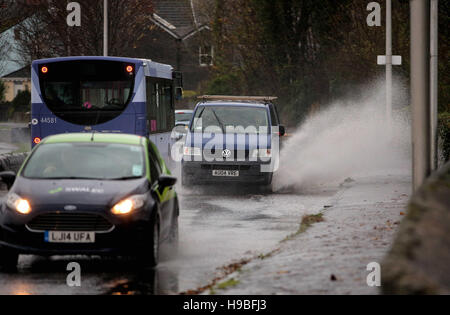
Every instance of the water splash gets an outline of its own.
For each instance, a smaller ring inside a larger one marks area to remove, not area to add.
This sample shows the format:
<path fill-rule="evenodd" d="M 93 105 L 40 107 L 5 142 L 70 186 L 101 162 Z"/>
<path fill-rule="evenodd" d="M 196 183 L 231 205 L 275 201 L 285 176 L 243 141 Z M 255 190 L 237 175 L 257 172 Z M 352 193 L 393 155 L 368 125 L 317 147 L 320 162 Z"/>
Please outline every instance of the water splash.
<path fill-rule="evenodd" d="M 294 132 L 292 136 L 286 141 L 281 151 L 281 160 L 280 167 L 274 179 L 274 190 L 277 191 L 288 187 L 303 188 L 311 186 L 336 183 L 350 177 L 375 172 L 410 168 L 410 153 L 411 141 L 407 106 L 408 102 L 408 91 L 400 80 L 396 80 L 394 87 L 394 101 L 397 109 L 394 116 L 394 121 L 391 128 L 386 124 L 385 107 L 385 88 L 384 81 L 379 80 L 365 88 L 365 92 L 357 97 L 332 103 L 324 110 L 312 116 Z"/>

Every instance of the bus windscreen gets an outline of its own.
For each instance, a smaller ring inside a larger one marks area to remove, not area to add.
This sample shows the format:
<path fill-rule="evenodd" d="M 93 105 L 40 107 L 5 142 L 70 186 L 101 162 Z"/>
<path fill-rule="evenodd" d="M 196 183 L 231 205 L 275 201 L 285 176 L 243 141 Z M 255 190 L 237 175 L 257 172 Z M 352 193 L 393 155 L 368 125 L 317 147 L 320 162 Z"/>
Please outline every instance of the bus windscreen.
<path fill-rule="evenodd" d="M 81 60 L 77 61 L 66 61 L 40 65 L 39 72 L 41 92 L 46 105 L 56 116 L 70 123 L 81 125 L 92 125 L 101 124 L 116 118 L 124 111 L 131 99 L 134 85 L 134 64 L 112 61 L 100 61 Z"/>

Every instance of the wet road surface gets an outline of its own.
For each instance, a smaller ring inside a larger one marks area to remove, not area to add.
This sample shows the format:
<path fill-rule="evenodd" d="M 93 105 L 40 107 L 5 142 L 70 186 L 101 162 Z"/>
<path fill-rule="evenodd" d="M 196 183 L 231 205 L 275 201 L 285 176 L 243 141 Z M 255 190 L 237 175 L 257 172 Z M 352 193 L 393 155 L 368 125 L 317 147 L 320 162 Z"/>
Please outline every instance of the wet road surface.
<path fill-rule="evenodd" d="M 224 187 L 189 190 L 178 189 L 180 200 L 180 242 L 178 255 L 171 254 L 163 246 L 162 261 L 155 270 L 137 270 L 132 259 L 121 258 L 107 258 L 78 256 L 74 257 L 56 257 L 46 258 L 35 256 L 20 256 L 17 273 L 0 273 L 0 294 L 176 294 L 207 285 L 213 279 L 221 274 L 221 267 L 245 258 L 250 258 L 267 253 L 274 249 L 281 240 L 297 230 L 303 215 L 316 212 L 324 206 L 328 200 L 335 195 L 336 190 L 328 189 L 316 189 L 309 192 L 293 193 L 264 194 L 241 187 L 234 188 Z M 78 262 L 81 267 L 81 287 L 69 287 L 65 281 L 69 273 L 66 269 L 69 262 Z"/>
<path fill-rule="evenodd" d="M 18 149 L 17 148 L 17 147 L 11 144 L 5 143 L 0 142 L 0 155 L 10 153 Z"/>

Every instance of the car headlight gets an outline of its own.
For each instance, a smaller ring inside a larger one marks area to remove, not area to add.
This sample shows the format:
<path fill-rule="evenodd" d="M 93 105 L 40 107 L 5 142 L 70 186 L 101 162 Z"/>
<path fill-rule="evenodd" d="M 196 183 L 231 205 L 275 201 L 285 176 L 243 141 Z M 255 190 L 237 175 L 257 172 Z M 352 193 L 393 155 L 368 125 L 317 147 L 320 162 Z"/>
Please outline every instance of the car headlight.
<path fill-rule="evenodd" d="M 31 211 L 31 207 L 28 201 L 28 200 L 22 198 L 16 194 L 12 193 L 8 195 L 6 202 L 7 206 L 11 209 L 14 210 L 19 213 L 25 215 L 30 213 Z"/>
<path fill-rule="evenodd" d="M 251 157 L 254 158 L 271 158 L 272 156 L 271 149 L 253 149 Z"/>
<path fill-rule="evenodd" d="M 184 148 L 183 152 L 185 156 L 201 156 L 201 148 L 197 147 L 184 147 Z"/>
<path fill-rule="evenodd" d="M 111 210 L 113 214 L 118 215 L 125 215 L 130 213 L 143 207 L 145 203 L 146 197 L 145 195 L 136 195 L 127 198 L 121 201 L 114 206 Z"/>

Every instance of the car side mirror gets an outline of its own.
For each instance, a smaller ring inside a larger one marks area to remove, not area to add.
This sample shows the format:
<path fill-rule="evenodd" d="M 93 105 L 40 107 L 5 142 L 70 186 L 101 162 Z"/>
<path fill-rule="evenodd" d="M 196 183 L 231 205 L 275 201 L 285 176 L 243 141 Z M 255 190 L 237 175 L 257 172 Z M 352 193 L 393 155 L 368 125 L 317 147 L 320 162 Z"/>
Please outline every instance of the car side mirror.
<path fill-rule="evenodd" d="M 286 130 L 285 126 L 281 125 L 279 127 L 279 132 L 281 137 L 285 136 L 286 134 Z"/>
<path fill-rule="evenodd" d="M 164 175 L 160 176 L 160 177 L 158 181 L 159 187 L 162 190 L 169 187 L 173 187 L 177 182 L 177 178 L 172 176 Z"/>
<path fill-rule="evenodd" d="M 188 132 L 188 128 L 184 125 L 176 125 L 172 132 L 171 138 L 177 141 L 181 140 Z"/>
<path fill-rule="evenodd" d="M 14 172 L 10 171 L 0 172 L 0 181 L 4 183 L 7 187 L 8 190 L 10 190 L 14 183 L 16 179 L 16 175 Z"/>

